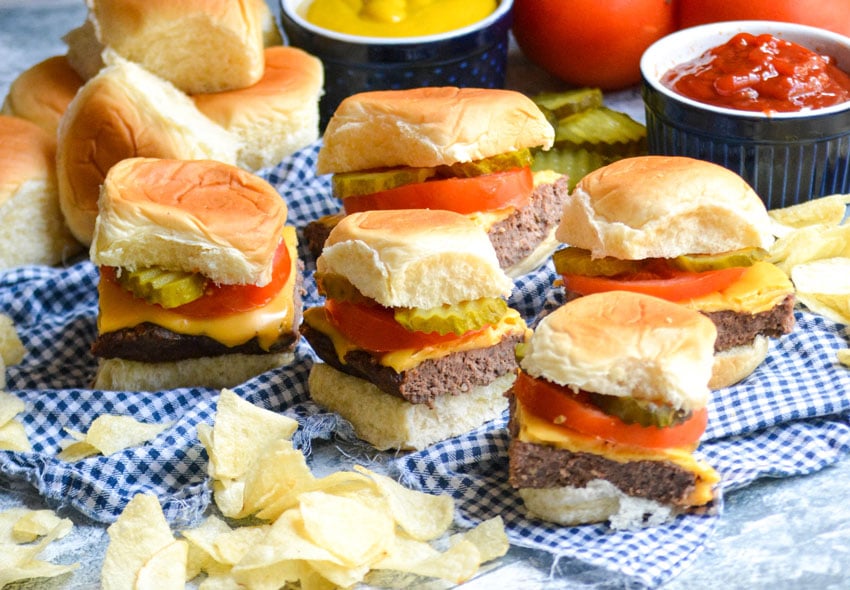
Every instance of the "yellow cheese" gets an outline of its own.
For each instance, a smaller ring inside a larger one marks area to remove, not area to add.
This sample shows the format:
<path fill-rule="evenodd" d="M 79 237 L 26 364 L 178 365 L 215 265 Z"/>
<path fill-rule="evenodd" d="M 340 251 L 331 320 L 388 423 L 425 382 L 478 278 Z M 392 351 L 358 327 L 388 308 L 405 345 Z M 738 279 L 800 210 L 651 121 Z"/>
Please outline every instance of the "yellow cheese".
<path fill-rule="evenodd" d="M 498 324 L 488 326 L 472 338 L 464 339 L 460 345 L 453 343 L 438 344 L 419 349 L 404 349 L 383 354 L 378 360 L 380 364 L 390 367 L 399 373 L 411 369 L 423 361 L 442 357 L 455 352 L 484 348 L 496 345 L 508 335 L 514 333 L 520 333 L 528 336 L 530 332 L 522 318 L 516 310 L 509 308 Z M 328 319 L 323 307 L 314 307 L 304 311 L 304 322 L 329 337 L 333 344 L 340 362 L 344 362 L 344 358 L 347 353 L 360 348 L 339 332 Z"/>
<path fill-rule="evenodd" d="M 237 346 L 257 337 L 261 347 L 267 350 L 279 337 L 282 332 L 291 330 L 294 317 L 294 287 L 297 270 L 297 258 L 296 254 L 297 238 L 294 227 L 286 226 L 284 230 L 284 238 L 292 254 L 289 279 L 279 293 L 264 306 L 247 312 L 236 313 L 216 318 L 192 318 L 133 297 L 129 292 L 109 281 L 100 281 L 98 288 L 99 298 L 98 330 L 101 334 L 135 326 L 144 322 L 152 323 L 180 334 L 208 336 L 230 347 Z"/>
<path fill-rule="evenodd" d="M 786 296 L 794 292 L 793 285 L 785 273 L 773 264 L 760 261 L 749 267 L 740 279 L 722 291 L 709 294 L 683 303 L 688 306 L 699 311 L 708 312 L 727 310 L 738 312 L 755 314 L 769 310 L 782 302 Z"/>
<path fill-rule="evenodd" d="M 649 449 L 633 446 L 620 445 L 565 429 L 538 417 L 527 410 L 520 401 L 516 399 L 516 419 L 520 426 L 517 439 L 524 442 L 551 446 L 567 450 L 574 453 L 583 452 L 603 456 L 611 460 L 623 463 L 642 460 L 669 461 L 694 474 L 696 478 L 695 487 L 687 500 L 689 505 L 696 506 L 705 504 L 713 498 L 712 488 L 720 479 L 716 471 L 705 462 L 697 460 L 689 449 L 678 448 L 666 449 Z"/>

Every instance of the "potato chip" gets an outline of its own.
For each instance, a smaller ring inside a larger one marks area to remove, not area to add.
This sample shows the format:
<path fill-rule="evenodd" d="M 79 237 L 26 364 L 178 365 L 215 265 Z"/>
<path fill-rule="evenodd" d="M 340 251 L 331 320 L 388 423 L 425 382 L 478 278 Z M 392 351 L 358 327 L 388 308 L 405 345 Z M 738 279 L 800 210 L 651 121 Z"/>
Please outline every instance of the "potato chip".
<path fill-rule="evenodd" d="M 269 506 L 279 498 L 297 494 L 311 484 L 315 479 L 306 463 L 303 453 L 293 448 L 290 441 L 282 439 L 270 444 L 268 451 L 255 462 L 244 476 L 245 485 L 243 506 L 241 512 L 233 517 L 239 518 L 254 514 Z"/>
<path fill-rule="evenodd" d="M 331 583 L 331 587 L 336 588 L 349 588 L 363 581 L 370 570 L 370 566 L 366 563 L 356 566 L 342 566 L 332 562 L 314 561 L 310 561 L 308 564 L 314 574 L 320 579 L 314 579 L 313 583 L 318 584 L 321 577 Z M 306 574 L 302 573 L 299 580 Z"/>
<path fill-rule="evenodd" d="M 402 571 L 428 577 L 438 578 L 458 584 L 468 580 L 476 574 L 482 562 L 480 553 L 474 544 L 466 540 L 460 540 L 443 552 L 419 562 L 410 565 Z"/>
<path fill-rule="evenodd" d="M 51 510 L 46 509 L 28 510 L 14 524 L 12 530 L 12 538 L 19 543 L 26 543 L 34 541 L 38 538 L 55 532 L 55 539 L 62 538 L 72 530 L 73 524 L 70 519 L 60 517 Z"/>
<path fill-rule="evenodd" d="M 822 197 L 780 209 L 773 209 L 768 211 L 771 218 L 780 224 L 789 228 L 800 228 L 815 225 L 839 225 L 845 217 L 847 206 L 850 202 L 850 195 L 844 194 L 836 194 Z"/>
<path fill-rule="evenodd" d="M 88 430 L 85 434 L 69 429 L 65 431 L 76 441 L 65 445 L 56 458 L 68 461 L 75 461 L 94 454 L 100 454 L 107 456 L 128 448 L 142 445 L 156 437 L 171 425 L 171 423 L 142 423 L 129 416 L 103 414 L 93 420 Z"/>
<path fill-rule="evenodd" d="M 500 515 L 479 523 L 474 529 L 450 536 L 450 542 L 454 543 L 464 540 L 471 542 L 479 551 L 483 563 L 503 556 L 509 551 L 509 541 L 504 527 L 504 523 Z"/>
<path fill-rule="evenodd" d="M 14 324 L 11 318 L 4 314 L 0 314 L 0 357 L 3 365 L 8 366 L 16 365 L 22 361 L 26 353 L 26 350 L 15 329 Z"/>
<path fill-rule="evenodd" d="M 382 511 L 362 502 L 351 498 L 316 491 L 302 494 L 299 499 L 299 508 L 308 538 L 333 553 L 346 567 L 356 567 L 373 562 L 384 554 L 391 543 L 395 532 L 395 524 L 389 511 Z"/>
<path fill-rule="evenodd" d="M 203 550 L 214 560 L 220 564 L 232 566 L 241 560 L 250 548 L 262 540 L 270 529 L 270 525 L 264 525 L 244 526 L 233 529 L 224 521 L 214 516 L 209 516 L 199 527 L 182 531 L 182 535 L 186 538 L 189 543 Z"/>
<path fill-rule="evenodd" d="M 432 495 L 408 489 L 389 477 L 372 472 L 358 466 L 357 470 L 368 475 L 388 501 L 391 513 L 400 527 L 413 538 L 419 540 L 429 540 L 434 539 L 446 532 L 453 520 L 454 514 L 454 502 L 450 495 Z"/>
<path fill-rule="evenodd" d="M 840 226 L 828 227 L 811 226 L 796 230 L 783 237 L 779 238 L 770 249 L 769 261 L 772 262 L 790 276 L 793 269 L 800 264 L 826 258 L 841 257 L 850 257 L 850 223 Z"/>
<path fill-rule="evenodd" d="M 186 581 L 187 543 L 181 540 L 175 540 L 153 554 L 137 573 L 134 589 L 139 590 L 184 590 Z"/>
<path fill-rule="evenodd" d="M 211 475 L 220 479 L 227 478 L 236 479 L 243 475 L 248 469 L 273 441 L 283 438 L 289 439 L 297 428 L 298 422 L 284 415 L 261 408 L 241 398 L 231 390 L 223 389 L 220 394 L 211 438 L 212 448 L 207 448 L 212 469 Z"/>
<path fill-rule="evenodd" d="M 850 324 L 850 258 L 825 258 L 798 265 L 792 270 L 791 279 L 795 286 L 798 301 L 814 312 L 842 324 Z"/>
<path fill-rule="evenodd" d="M 837 358 L 840 363 L 845 366 L 850 367 L 850 348 L 846 348 L 842 349 L 839 349 L 836 353 Z"/>
<path fill-rule="evenodd" d="M 0 427 L 12 420 L 16 416 L 25 410 L 25 403 L 21 399 L 14 395 L 4 391 L 0 391 Z"/>
<path fill-rule="evenodd" d="M 7 450 L 23 452 L 28 452 L 32 450 L 32 447 L 25 430 L 24 426 L 15 420 L 11 420 L 0 427 L 0 450 Z"/>
<path fill-rule="evenodd" d="M 394 539 L 385 556 L 373 564 L 373 569 L 378 570 L 383 570 L 406 571 L 409 566 L 438 556 L 440 552 L 426 542 L 413 539 L 403 534 L 398 534 Z"/>
<path fill-rule="evenodd" d="M 276 520 L 284 511 L 294 507 L 298 504 L 298 498 L 301 493 L 309 491 L 323 491 L 336 494 L 345 494 L 364 489 L 374 489 L 374 482 L 363 474 L 351 471 L 337 471 L 318 479 L 314 477 L 310 483 L 305 482 L 289 493 L 278 496 L 272 499 L 270 503 L 256 514 L 258 518 L 269 520 Z"/>
<path fill-rule="evenodd" d="M 139 572 L 157 552 L 174 542 L 174 538 L 162 511 L 159 501 L 155 496 L 148 494 L 137 494 L 128 503 L 115 522 L 107 528 L 109 539 L 101 571 L 101 582 L 103 590 L 112 590 L 133 589 Z"/>
<path fill-rule="evenodd" d="M 35 558 L 51 543 L 62 535 L 67 534 L 66 525 L 63 518 L 36 542 L 32 544 L 3 543 L 0 547 L 0 551 L 3 556 L 3 565 L 0 569 L 0 589 L 10 583 L 33 578 L 54 577 L 66 574 L 78 568 L 80 564 L 55 564 Z M 3 512 L 2 525 L 4 529 L 3 538 L 10 538 L 13 534 L 12 530 L 17 522 L 31 511 L 25 508 L 19 508 Z"/>

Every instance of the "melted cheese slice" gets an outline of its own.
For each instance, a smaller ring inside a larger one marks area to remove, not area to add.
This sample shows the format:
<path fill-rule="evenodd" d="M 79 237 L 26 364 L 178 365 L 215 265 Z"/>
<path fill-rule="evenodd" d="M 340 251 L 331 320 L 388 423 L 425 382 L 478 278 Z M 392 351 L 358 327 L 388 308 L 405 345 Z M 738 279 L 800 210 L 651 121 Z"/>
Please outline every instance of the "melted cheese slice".
<path fill-rule="evenodd" d="M 461 341 L 434 345 L 419 349 L 404 349 L 383 354 L 377 361 L 382 365 L 390 367 L 399 373 L 412 368 L 426 360 L 440 358 L 456 352 L 490 347 L 497 344 L 510 334 L 519 333 L 528 337 L 530 332 L 520 314 L 513 308 L 509 308 L 498 324 L 489 326 L 474 336 Z M 314 307 L 304 311 L 304 322 L 327 336 L 333 344 L 339 361 L 343 363 L 346 353 L 360 348 L 343 334 L 330 322 L 323 307 Z"/>
<path fill-rule="evenodd" d="M 708 312 L 728 310 L 737 312 L 754 314 L 767 311 L 778 305 L 790 294 L 794 293 L 794 287 L 787 275 L 774 265 L 770 263 L 760 261 L 747 268 L 740 279 L 722 291 L 712 293 L 683 303 L 687 306 L 699 311 Z"/>
<path fill-rule="evenodd" d="M 576 453 L 583 452 L 601 456 L 620 463 L 643 460 L 666 461 L 673 463 L 695 475 L 695 488 L 687 499 L 687 503 L 692 506 L 704 505 L 714 498 L 712 488 L 720 479 L 718 473 L 706 463 L 695 458 L 690 449 L 684 448 L 660 449 L 647 449 L 640 447 L 615 444 L 565 429 L 538 417 L 527 410 L 519 400 L 515 398 L 516 408 L 516 419 L 519 426 L 518 440 L 525 442 L 556 447 Z"/>
<path fill-rule="evenodd" d="M 295 315 L 294 304 L 294 288 L 297 270 L 297 236 L 294 228 L 286 226 L 283 237 L 291 254 L 291 263 L 289 279 L 277 295 L 264 306 L 249 311 L 211 318 L 195 318 L 182 315 L 175 311 L 146 303 L 119 286 L 109 281 L 100 281 L 98 286 L 99 300 L 98 330 L 101 334 L 135 326 L 144 322 L 152 323 L 179 334 L 211 337 L 229 347 L 237 346 L 257 337 L 260 346 L 267 350 L 276 342 L 282 332 L 291 330 Z"/>

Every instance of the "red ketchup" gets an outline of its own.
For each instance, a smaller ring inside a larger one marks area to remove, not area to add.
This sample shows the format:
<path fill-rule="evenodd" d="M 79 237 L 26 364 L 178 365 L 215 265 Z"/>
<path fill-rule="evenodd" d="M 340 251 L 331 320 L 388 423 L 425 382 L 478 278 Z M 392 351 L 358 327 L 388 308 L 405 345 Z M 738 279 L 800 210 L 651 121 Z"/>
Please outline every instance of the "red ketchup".
<path fill-rule="evenodd" d="M 820 55 L 798 44 L 777 38 L 769 34 L 754 35 L 740 32 L 724 44 L 711 49 L 694 59 L 679 65 L 666 72 L 662 79 L 663 84 L 684 96 L 707 104 L 734 109 L 769 113 L 801 111 L 826 107 L 850 100 L 850 76 L 835 65 L 832 58 Z"/>

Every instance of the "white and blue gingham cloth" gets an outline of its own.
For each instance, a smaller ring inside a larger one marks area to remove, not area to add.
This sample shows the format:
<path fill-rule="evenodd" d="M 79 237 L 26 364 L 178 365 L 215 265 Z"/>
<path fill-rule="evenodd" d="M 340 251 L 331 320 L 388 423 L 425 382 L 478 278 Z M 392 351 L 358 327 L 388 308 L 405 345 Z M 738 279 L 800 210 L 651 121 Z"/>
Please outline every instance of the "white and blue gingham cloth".
<path fill-rule="evenodd" d="M 12 318 L 28 353 L 21 364 L 7 368 L 7 389 L 27 403 L 25 412 L 19 416 L 33 446 L 33 452 L 0 451 L 0 479 L 28 482 L 52 507 L 73 509 L 101 523 L 113 521 L 136 492 L 157 494 L 169 521 L 176 527 L 197 521 L 212 501 L 204 451 L 195 431 L 199 422 L 212 423 L 219 391 L 199 387 L 152 393 L 89 390 L 97 363 L 88 351 L 96 332 L 96 268 L 85 258 L 66 268 L 26 267 L 0 272 L 0 310 Z M 780 477 L 812 473 L 850 454 L 850 370 L 838 364 L 834 351 L 848 346 L 848 328 L 798 310 L 795 332 L 773 343 L 767 361 L 743 383 L 714 393 L 705 440 L 697 452 L 722 474 L 721 492 L 740 488 L 762 477 Z M 560 527 L 525 518 L 522 503 L 507 482 L 506 416 L 466 435 L 442 442 L 422 452 L 384 456 L 384 462 L 406 485 L 434 493 L 449 493 L 456 499 L 458 524 L 464 527 L 501 513 L 512 544 L 579 560 L 617 572 L 641 584 L 656 587 L 692 564 L 722 516 L 722 493 L 712 510 L 681 517 L 671 524 L 639 531 L 611 531 L 603 525 Z M 350 425 L 310 402 L 305 380 L 316 357 L 305 341 L 299 343 L 293 363 L 250 380 L 234 390 L 256 405 L 283 411 L 300 422 L 294 442 L 308 454 L 315 438 L 351 437 Z M 83 431 L 101 413 L 129 415 L 143 422 L 173 422 L 172 426 L 148 444 L 107 457 L 97 456 L 70 463 L 55 459 L 68 428 Z M 308 221 L 337 210 L 327 179 L 313 173 L 318 143 L 304 149 L 263 174 L 277 188 L 290 207 L 289 221 L 300 229 Z M 558 304 L 558 293 L 551 288 L 555 275 L 551 263 L 518 281 L 510 302 L 532 324 L 542 310 Z M 313 277 L 314 264 L 302 243 L 300 255 L 305 262 L 305 306 L 320 304 Z"/>

